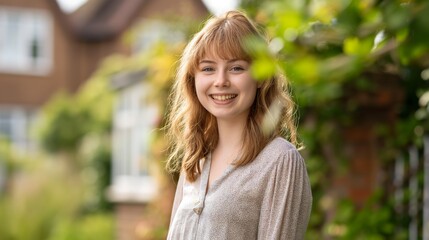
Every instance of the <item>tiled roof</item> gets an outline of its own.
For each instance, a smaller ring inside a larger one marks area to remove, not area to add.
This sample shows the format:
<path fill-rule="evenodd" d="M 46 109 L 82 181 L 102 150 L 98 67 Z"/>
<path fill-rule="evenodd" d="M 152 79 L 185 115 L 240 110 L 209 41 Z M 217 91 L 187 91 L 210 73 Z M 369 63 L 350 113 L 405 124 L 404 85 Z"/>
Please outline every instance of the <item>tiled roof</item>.
<path fill-rule="evenodd" d="M 143 4 L 147 0 L 90 0 L 70 16 L 70 20 L 79 38 L 86 41 L 97 41 L 110 39 L 115 37 L 125 29 L 126 29 L 129 25 L 139 13 Z"/>
<path fill-rule="evenodd" d="M 74 12 L 70 14 L 66 14 L 61 11 L 56 0 L 47 0 L 53 5 L 63 22 L 75 37 L 82 41 L 91 42 L 98 42 L 113 39 L 121 34 L 133 21 L 139 14 L 144 4 L 152 0 L 88 0 L 87 2 Z M 203 4 L 201 0 L 194 0 L 195 4 Z M 181 0 L 172 0 L 176 2 Z"/>

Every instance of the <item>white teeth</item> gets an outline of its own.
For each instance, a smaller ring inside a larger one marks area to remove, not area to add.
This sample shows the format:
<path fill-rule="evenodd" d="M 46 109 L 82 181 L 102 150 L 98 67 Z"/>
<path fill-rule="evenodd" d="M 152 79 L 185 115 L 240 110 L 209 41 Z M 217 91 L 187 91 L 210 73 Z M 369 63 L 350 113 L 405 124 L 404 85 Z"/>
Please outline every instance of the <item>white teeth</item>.
<path fill-rule="evenodd" d="M 237 96 L 233 94 L 229 94 L 227 95 L 212 95 L 213 99 L 221 101 L 224 101 L 229 100 L 236 97 Z"/>

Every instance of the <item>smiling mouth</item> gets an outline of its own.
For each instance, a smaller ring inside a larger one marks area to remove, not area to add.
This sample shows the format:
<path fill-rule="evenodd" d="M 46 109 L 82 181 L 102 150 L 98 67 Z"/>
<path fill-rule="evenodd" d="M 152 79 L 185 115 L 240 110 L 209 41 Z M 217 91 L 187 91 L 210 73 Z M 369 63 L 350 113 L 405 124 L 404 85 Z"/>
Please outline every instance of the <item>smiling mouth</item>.
<path fill-rule="evenodd" d="M 210 95 L 212 99 L 220 101 L 225 101 L 233 99 L 233 98 L 237 97 L 237 94 L 226 94 L 224 95 Z"/>

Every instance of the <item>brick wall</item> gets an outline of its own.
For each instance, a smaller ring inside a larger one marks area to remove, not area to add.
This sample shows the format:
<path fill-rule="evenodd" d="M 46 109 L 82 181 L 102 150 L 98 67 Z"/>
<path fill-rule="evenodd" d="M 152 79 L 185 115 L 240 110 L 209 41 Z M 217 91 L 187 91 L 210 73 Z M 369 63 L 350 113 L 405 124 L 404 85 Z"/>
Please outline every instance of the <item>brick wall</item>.
<path fill-rule="evenodd" d="M 116 225 L 116 238 L 114 239 L 121 240 L 135 240 L 140 239 L 139 237 L 145 229 L 141 229 L 141 224 L 143 212 L 146 205 L 141 203 L 119 203 L 115 205 Z"/>

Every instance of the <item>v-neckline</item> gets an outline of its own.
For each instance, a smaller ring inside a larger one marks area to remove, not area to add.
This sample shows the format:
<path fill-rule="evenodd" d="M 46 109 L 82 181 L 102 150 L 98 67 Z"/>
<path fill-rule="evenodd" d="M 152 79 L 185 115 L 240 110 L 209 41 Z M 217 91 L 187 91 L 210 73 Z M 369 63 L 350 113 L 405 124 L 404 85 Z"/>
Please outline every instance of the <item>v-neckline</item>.
<path fill-rule="evenodd" d="M 213 182 L 210 186 L 208 186 L 211 164 L 211 152 L 204 160 L 202 170 L 200 177 L 200 186 L 198 198 L 199 199 L 196 204 L 194 208 L 194 212 L 200 215 L 203 210 L 202 209 L 204 208 L 205 200 L 207 196 L 213 189 L 214 188 L 218 186 L 222 180 L 224 178 L 229 174 L 234 167 L 234 166 L 230 164 L 227 167 L 221 175 L 215 180 Z"/>
<path fill-rule="evenodd" d="M 201 185 L 202 189 L 200 189 L 206 193 L 204 194 L 207 194 L 222 181 L 223 177 L 224 179 L 234 167 L 232 164 L 228 164 L 228 165 L 220 175 L 209 184 L 209 180 L 211 167 L 212 155 L 213 154 L 209 153 L 203 166 L 204 170 L 203 178 L 202 179 L 203 181 Z"/>

